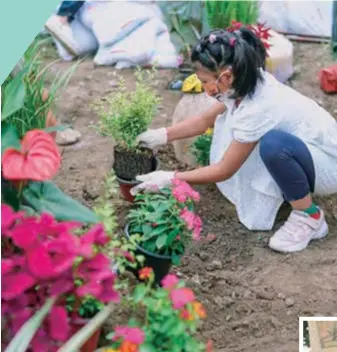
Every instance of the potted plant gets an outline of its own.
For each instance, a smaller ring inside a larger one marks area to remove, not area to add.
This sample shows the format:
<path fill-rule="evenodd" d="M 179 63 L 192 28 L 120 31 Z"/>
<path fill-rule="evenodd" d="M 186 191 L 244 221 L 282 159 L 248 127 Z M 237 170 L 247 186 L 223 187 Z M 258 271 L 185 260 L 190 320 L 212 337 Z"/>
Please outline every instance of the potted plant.
<path fill-rule="evenodd" d="M 205 133 L 197 137 L 196 139 L 191 146 L 191 151 L 194 156 L 196 159 L 196 163 L 201 166 L 208 166 L 210 162 L 210 152 L 213 134 L 213 129 L 209 128 L 210 129 L 207 129 Z"/>
<path fill-rule="evenodd" d="M 134 308 L 135 312 L 142 312 L 142 319 L 138 313 L 137 318 L 131 317 L 126 325 L 116 326 L 113 332 L 107 335 L 107 339 L 111 340 L 111 347 L 103 349 L 102 352 L 114 351 L 118 352 L 125 351 L 136 351 L 186 352 L 212 352 L 212 342 L 208 341 L 206 344 L 198 340 L 197 335 L 197 329 L 200 325 L 201 321 L 206 318 L 206 311 L 201 303 L 197 301 L 193 291 L 174 275 L 169 275 L 164 278 L 162 282 L 162 288 L 151 289 L 154 276 L 150 268 L 143 268 L 140 273 L 146 282 L 138 285 L 136 287 L 128 300 L 129 305 Z"/>
<path fill-rule="evenodd" d="M 66 307 L 68 312 L 71 316 L 71 336 L 75 334 L 87 324 L 94 317 L 103 309 L 105 305 L 100 301 L 92 296 L 88 296 L 83 298 L 73 295 L 71 295 L 66 298 Z M 90 352 L 94 351 L 97 347 L 99 339 L 101 332 L 101 328 L 98 328 L 87 340 L 80 349 L 80 352 Z"/>
<path fill-rule="evenodd" d="M 135 89 L 131 90 L 126 86 L 123 78 L 119 78 L 119 87 L 118 92 L 112 94 L 105 98 L 107 104 L 100 103 L 96 105 L 96 110 L 98 111 L 100 119 L 98 129 L 103 134 L 112 137 L 114 141 L 114 161 L 113 168 L 117 177 L 123 197 L 130 201 L 134 199 L 129 192 L 132 187 L 137 184 L 136 176 L 154 171 L 157 167 L 158 163 L 152 151 L 139 145 L 137 138 L 139 134 L 147 130 L 156 113 L 156 107 L 161 100 L 156 94 L 151 85 L 154 75 L 154 70 L 148 71 L 138 69 L 135 74 L 136 82 Z"/>
<path fill-rule="evenodd" d="M 192 239 L 197 240 L 201 240 L 201 230 L 202 222 L 199 216 L 195 215 L 194 205 L 200 198 L 199 194 L 186 183 L 176 179 L 173 181 L 172 188 L 163 189 L 158 193 L 149 193 L 141 194 L 136 196 L 135 208 L 131 209 L 127 217 L 128 222 L 125 229 L 126 236 L 131 240 L 136 234 L 139 238 L 136 253 L 143 254 L 145 258 L 144 265 L 153 268 L 155 277 L 155 282 L 159 284 L 162 279 L 169 271 L 172 263 L 176 265 L 180 263 L 180 258 L 184 253 L 188 245 Z"/>

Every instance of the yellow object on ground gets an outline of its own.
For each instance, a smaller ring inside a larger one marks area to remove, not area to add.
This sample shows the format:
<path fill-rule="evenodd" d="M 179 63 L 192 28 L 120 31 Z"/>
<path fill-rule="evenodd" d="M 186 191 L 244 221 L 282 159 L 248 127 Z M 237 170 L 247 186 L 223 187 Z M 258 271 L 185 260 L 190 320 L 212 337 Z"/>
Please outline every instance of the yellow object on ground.
<path fill-rule="evenodd" d="M 202 88 L 202 84 L 200 80 L 198 78 L 196 74 L 192 74 L 184 80 L 182 88 L 182 91 L 185 93 L 192 93 L 192 92 L 196 93 L 200 93 L 203 91 Z"/>

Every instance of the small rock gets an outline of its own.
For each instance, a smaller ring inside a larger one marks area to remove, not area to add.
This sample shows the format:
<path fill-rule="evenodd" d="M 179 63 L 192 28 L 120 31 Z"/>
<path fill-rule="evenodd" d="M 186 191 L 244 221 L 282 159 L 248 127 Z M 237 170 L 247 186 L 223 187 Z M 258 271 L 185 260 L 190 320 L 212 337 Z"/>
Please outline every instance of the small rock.
<path fill-rule="evenodd" d="M 280 325 L 282 325 L 278 319 L 276 317 L 272 316 L 271 316 L 270 321 L 271 325 L 276 329 L 280 327 Z"/>
<path fill-rule="evenodd" d="M 114 80 L 112 80 L 108 82 L 109 86 L 112 87 L 118 87 L 118 82 Z"/>
<path fill-rule="evenodd" d="M 75 170 L 76 168 L 76 166 L 72 164 L 72 165 L 69 166 L 69 170 Z"/>
<path fill-rule="evenodd" d="M 286 306 L 288 307 L 292 307 L 295 303 L 293 299 L 291 298 L 286 298 L 285 301 Z"/>
<path fill-rule="evenodd" d="M 158 110 L 163 110 L 166 108 L 162 105 L 159 105 L 158 108 Z"/>
<path fill-rule="evenodd" d="M 249 323 L 247 320 L 242 320 L 244 321 L 234 322 L 232 325 L 232 329 L 235 330 L 239 329 L 240 328 L 245 328 L 249 327 L 250 324 Z"/>
<path fill-rule="evenodd" d="M 252 285 L 255 286 L 259 286 L 261 282 L 262 281 L 258 278 L 256 278 L 252 281 Z"/>
<path fill-rule="evenodd" d="M 201 251 L 199 254 L 199 258 L 203 261 L 207 261 L 209 258 L 208 252 L 207 254 L 205 251 Z"/>
<path fill-rule="evenodd" d="M 273 300 L 275 298 L 275 294 L 272 292 L 263 291 L 260 291 L 256 292 L 256 295 L 258 299 L 271 300 Z"/>
<path fill-rule="evenodd" d="M 81 81 L 79 82 L 79 86 L 84 87 L 85 86 L 85 82 Z"/>
<path fill-rule="evenodd" d="M 247 299 L 251 297 L 252 293 L 250 290 L 245 290 L 244 295 L 243 293 L 243 298 Z"/>
<path fill-rule="evenodd" d="M 235 299 L 239 297 L 239 296 L 234 290 L 231 295 L 232 298 Z"/>
<path fill-rule="evenodd" d="M 232 316 L 231 315 L 227 315 L 225 318 L 225 319 L 227 322 L 231 320 L 232 318 Z"/>
<path fill-rule="evenodd" d="M 278 293 L 277 297 L 282 300 L 286 300 L 284 299 L 286 298 L 284 294 L 280 293 Z"/>

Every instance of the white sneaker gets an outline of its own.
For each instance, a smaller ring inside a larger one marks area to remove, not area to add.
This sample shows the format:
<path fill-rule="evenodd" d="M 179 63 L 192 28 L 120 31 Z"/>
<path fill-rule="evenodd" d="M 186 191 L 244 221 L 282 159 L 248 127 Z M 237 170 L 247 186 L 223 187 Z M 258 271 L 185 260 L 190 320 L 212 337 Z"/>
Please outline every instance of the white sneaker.
<path fill-rule="evenodd" d="M 293 210 L 285 224 L 269 239 L 269 247 L 280 252 L 293 252 L 300 251 L 306 248 L 311 240 L 316 239 L 320 239 L 324 237 L 328 234 L 328 226 L 325 220 L 324 212 L 320 210 L 321 214 L 320 218 L 317 220 L 311 217 L 304 212 Z"/>
<path fill-rule="evenodd" d="M 68 22 L 62 22 L 58 15 L 52 15 L 45 24 L 45 29 L 56 38 L 65 48 L 70 54 L 77 57 L 79 52 L 77 43 L 74 38 L 72 30 Z"/>

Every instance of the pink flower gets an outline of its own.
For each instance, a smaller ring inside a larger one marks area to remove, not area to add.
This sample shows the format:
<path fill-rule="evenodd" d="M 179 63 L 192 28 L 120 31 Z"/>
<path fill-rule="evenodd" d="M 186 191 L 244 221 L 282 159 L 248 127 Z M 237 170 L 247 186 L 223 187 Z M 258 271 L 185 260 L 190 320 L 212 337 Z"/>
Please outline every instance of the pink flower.
<path fill-rule="evenodd" d="M 115 329 L 115 333 L 114 340 L 118 340 L 120 337 L 129 342 L 137 345 L 141 345 L 145 340 L 145 335 L 144 331 L 139 328 L 136 327 L 118 326 Z"/>
<path fill-rule="evenodd" d="M 36 284 L 36 280 L 29 274 L 25 272 L 18 272 L 16 273 L 11 273 L 6 275 L 2 277 L 2 290 L 1 295 L 4 300 L 10 300 L 22 294 L 27 290 L 32 287 Z"/>
<path fill-rule="evenodd" d="M 194 190 L 189 184 L 184 181 L 175 178 L 172 182 L 173 186 L 172 193 L 173 197 L 179 202 L 184 203 L 188 199 L 190 199 L 196 202 L 200 200 L 200 196 L 199 193 Z"/>
<path fill-rule="evenodd" d="M 184 288 L 173 289 L 170 293 L 170 297 L 172 301 L 173 307 L 175 309 L 179 309 L 183 308 L 186 304 L 193 302 L 195 300 L 195 296 L 193 291 L 191 289 L 183 287 Z"/>
<path fill-rule="evenodd" d="M 177 276 L 173 274 L 167 274 L 163 279 L 161 283 L 162 283 L 162 287 L 166 289 L 170 289 L 174 287 L 178 284 L 179 280 Z"/>
<path fill-rule="evenodd" d="M 194 226 L 195 214 L 187 209 L 188 208 L 185 208 L 181 211 L 180 216 L 186 223 L 187 227 L 189 230 L 193 230 Z"/>
<path fill-rule="evenodd" d="M 1 204 L 1 230 L 2 234 L 6 235 L 7 234 L 2 232 L 4 232 L 11 228 L 15 221 L 22 218 L 24 213 L 22 212 L 15 213 L 10 206 L 9 206 L 5 204 Z"/>
<path fill-rule="evenodd" d="M 70 332 L 70 326 L 68 320 L 67 312 L 64 306 L 54 306 L 51 310 L 51 311 L 48 317 L 49 321 L 49 328 L 50 336 L 55 340 L 61 341 L 64 342 L 68 339 Z"/>

